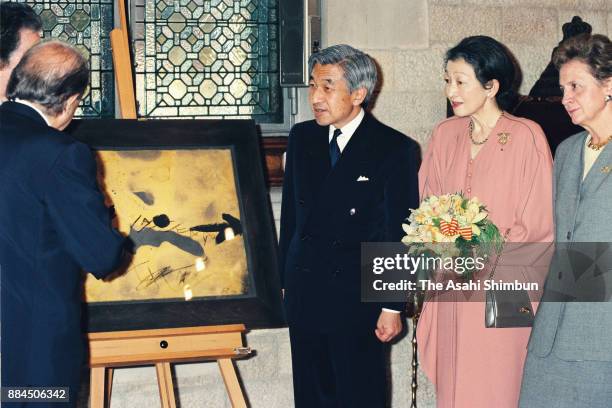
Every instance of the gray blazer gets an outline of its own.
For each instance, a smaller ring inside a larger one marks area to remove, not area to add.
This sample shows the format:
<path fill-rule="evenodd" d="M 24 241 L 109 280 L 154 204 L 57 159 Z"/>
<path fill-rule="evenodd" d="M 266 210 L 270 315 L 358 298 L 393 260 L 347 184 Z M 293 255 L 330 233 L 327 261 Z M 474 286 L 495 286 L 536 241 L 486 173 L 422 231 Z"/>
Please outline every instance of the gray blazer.
<path fill-rule="evenodd" d="M 569 138 L 559 145 L 556 153 L 554 167 L 554 209 L 556 242 L 612 242 L 612 173 L 612 146 L 606 146 L 583 181 L 584 155 L 586 132 L 582 132 Z M 539 307 L 529 343 L 529 351 L 540 357 L 545 357 L 552 352 L 560 359 L 568 361 L 590 360 L 595 361 L 612 361 L 612 302 L 600 303 L 584 303 L 574 302 L 562 303 L 542 302 Z"/>

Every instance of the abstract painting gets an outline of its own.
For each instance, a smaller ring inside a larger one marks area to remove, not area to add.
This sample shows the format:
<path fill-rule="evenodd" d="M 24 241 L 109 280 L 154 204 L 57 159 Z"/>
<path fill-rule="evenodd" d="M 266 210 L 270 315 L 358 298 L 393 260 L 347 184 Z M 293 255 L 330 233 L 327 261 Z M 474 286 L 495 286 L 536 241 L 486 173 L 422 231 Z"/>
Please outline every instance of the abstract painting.
<path fill-rule="evenodd" d="M 69 130 L 74 137 L 90 145 L 98 159 L 98 181 L 107 205 L 114 213 L 113 222 L 122 234 L 132 237 L 134 254 L 129 263 L 103 281 L 88 275 L 84 286 L 84 322 L 89 331 L 109 331 L 240 323 L 252 327 L 278 327 L 283 321 L 276 255 L 276 240 L 259 147 L 260 142 L 253 120 L 112 120 L 77 120 Z"/>
<path fill-rule="evenodd" d="M 109 282 L 99 281 L 89 274 L 86 285 L 87 302 L 179 298 L 246 294 L 248 285 L 246 255 L 242 232 L 240 211 L 230 149 L 190 149 L 178 150 L 98 151 L 100 177 L 117 217 L 119 230 L 124 234 L 138 237 L 136 251 L 126 272 Z"/>

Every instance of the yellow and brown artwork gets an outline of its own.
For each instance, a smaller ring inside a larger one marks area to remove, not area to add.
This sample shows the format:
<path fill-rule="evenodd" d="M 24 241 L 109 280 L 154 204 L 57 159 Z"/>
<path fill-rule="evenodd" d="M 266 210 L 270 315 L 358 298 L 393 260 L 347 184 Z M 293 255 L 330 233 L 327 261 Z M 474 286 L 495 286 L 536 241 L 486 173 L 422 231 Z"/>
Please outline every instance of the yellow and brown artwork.
<path fill-rule="evenodd" d="M 130 264 L 109 282 L 98 281 L 88 274 L 85 286 L 86 302 L 106 302 L 181 298 L 187 300 L 198 297 L 243 295 L 248 291 L 248 279 L 247 258 L 242 231 L 241 217 L 231 149 L 196 149 L 191 150 L 170 150 L 98 151 L 98 163 L 99 183 L 106 196 L 108 205 L 113 205 L 116 213 L 116 225 L 123 234 L 132 236 L 136 245 L 135 252 Z"/>

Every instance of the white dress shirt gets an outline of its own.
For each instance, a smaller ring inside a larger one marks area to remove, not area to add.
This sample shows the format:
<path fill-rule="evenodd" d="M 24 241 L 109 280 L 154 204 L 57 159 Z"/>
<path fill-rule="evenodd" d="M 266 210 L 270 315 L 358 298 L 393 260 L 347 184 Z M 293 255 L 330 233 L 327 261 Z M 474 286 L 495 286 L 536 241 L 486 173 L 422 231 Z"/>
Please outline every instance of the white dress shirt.
<path fill-rule="evenodd" d="M 361 123 L 365 115 L 364 109 L 360 108 L 359 114 L 343 127 L 340 130 L 343 132 L 337 138 L 337 142 L 341 153 L 342 152 L 350 140 L 350 139 L 358 127 Z M 334 131 L 337 129 L 334 125 L 330 125 L 329 130 L 329 142 L 331 143 L 333 136 Z"/>

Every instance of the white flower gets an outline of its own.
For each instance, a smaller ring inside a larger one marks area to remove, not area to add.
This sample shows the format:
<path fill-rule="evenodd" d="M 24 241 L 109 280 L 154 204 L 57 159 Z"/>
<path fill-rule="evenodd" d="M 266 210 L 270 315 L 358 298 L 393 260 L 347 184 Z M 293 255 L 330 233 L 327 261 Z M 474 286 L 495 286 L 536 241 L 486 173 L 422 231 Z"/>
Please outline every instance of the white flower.
<path fill-rule="evenodd" d="M 473 235 L 479 236 L 481 234 L 481 230 L 480 229 L 476 224 L 472 224 L 472 231 Z"/>
<path fill-rule="evenodd" d="M 485 219 L 488 215 L 488 214 L 486 211 L 482 211 L 476 215 L 473 219 L 472 221 L 473 223 L 477 223 Z"/>

